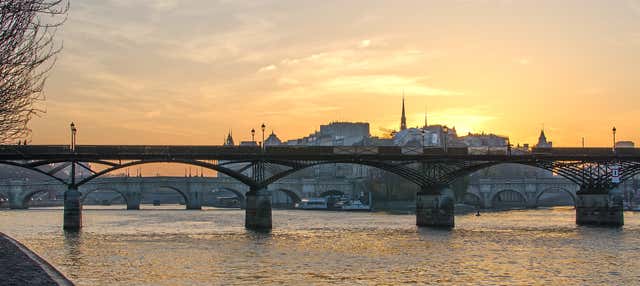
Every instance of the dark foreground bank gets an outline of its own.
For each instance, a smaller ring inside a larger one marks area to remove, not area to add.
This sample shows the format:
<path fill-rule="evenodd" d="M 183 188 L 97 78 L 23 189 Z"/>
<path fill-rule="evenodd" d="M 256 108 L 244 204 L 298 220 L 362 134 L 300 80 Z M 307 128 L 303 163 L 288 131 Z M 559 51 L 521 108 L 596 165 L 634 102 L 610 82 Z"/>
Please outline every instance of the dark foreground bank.
<path fill-rule="evenodd" d="M 72 285 L 74 284 L 65 277 L 47 262 L 18 242 L 2 233 L 0 233 L 0 285 Z"/>

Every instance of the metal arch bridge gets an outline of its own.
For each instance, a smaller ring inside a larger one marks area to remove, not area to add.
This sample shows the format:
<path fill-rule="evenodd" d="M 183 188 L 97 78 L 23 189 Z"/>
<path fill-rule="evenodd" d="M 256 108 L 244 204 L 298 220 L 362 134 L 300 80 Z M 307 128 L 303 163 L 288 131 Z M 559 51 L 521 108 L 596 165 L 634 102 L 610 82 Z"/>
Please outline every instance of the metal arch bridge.
<path fill-rule="evenodd" d="M 102 175 L 121 169 L 149 163 L 179 163 L 192 165 L 217 171 L 246 184 L 254 195 L 278 180 L 296 172 L 314 166 L 343 163 L 364 165 L 384 170 L 400 176 L 420 186 L 422 195 L 439 195 L 441 190 L 458 178 L 491 166 L 508 163 L 532 166 L 553 172 L 579 185 L 581 194 L 597 194 L 604 195 L 624 181 L 640 173 L 640 149 L 630 148 L 562 148 L 534 149 L 529 153 L 513 154 L 507 151 L 498 153 L 470 154 L 467 148 L 438 148 L 369 146 L 347 147 L 312 146 L 268 146 L 264 148 L 249 146 L 169 146 L 115 145 L 77 145 L 72 147 L 67 145 L 0 145 L 0 163 L 28 169 L 50 177 L 68 186 L 70 192 Z M 77 177 L 77 168 L 86 169 L 91 175 L 84 177 Z M 71 169 L 70 175 L 61 176 L 67 167 Z M 256 215 L 248 207 L 247 214 Z M 270 211 L 258 215 L 271 215 Z"/>

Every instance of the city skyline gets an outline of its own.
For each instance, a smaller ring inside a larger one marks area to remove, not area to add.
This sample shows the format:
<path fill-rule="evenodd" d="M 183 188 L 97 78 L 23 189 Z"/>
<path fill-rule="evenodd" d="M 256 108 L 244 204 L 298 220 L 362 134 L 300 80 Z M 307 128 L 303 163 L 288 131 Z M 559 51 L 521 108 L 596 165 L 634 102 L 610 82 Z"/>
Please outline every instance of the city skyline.
<path fill-rule="evenodd" d="M 618 139 L 636 141 L 640 138 L 633 112 L 640 107 L 632 69 L 640 62 L 637 52 L 640 18 L 640 1 L 629 0 L 613 5 L 596 1 L 408 1 L 396 6 L 387 2 L 313 3 L 300 4 L 292 1 L 255 3 L 195 1 L 148 1 L 133 3 L 125 1 L 88 1 L 73 4 L 67 21 L 56 36 L 65 46 L 48 81 L 42 106 L 48 112 L 32 120 L 32 144 L 67 143 L 69 122 L 78 124 L 78 144 L 220 144 L 230 127 L 239 140 L 248 140 L 252 129 L 264 122 L 283 139 L 298 138 L 311 133 L 317 126 L 333 121 L 371 122 L 372 135 L 382 135 L 381 129 L 398 129 L 400 100 L 404 90 L 407 101 L 407 127 L 422 125 L 425 108 L 429 110 L 429 123 L 455 126 L 460 134 L 485 132 L 509 136 L 513 143 L 535 143 L 542 126 L 557 146 L 580 146 L 583 136 L 587 146 L 611 146 L 611 127 L 618 127 Z M 331 22 L 319 14 L 333 15 Z"/>

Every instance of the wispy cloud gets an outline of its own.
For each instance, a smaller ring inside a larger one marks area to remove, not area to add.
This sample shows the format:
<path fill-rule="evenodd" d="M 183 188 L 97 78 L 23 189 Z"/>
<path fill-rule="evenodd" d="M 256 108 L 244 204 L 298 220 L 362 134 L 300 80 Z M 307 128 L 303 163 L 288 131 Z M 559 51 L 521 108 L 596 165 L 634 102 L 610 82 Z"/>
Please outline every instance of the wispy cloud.
<path fill-rule="evenodd" d="M 462 95 L 462 93 L 448 90 L 433 88 L 421 83 L 421 78 L 405 77 L 394 75 L 371 75 L 367 76 L 356 76 L 338 77 L 330 80 L 322 84 L 322 87 L 328 91 L 351 93 L 357 92 L 362 93 L 398 96 L 403 91 L 407 94 L 411 95 L 428 96 L 445 96 Z"/>

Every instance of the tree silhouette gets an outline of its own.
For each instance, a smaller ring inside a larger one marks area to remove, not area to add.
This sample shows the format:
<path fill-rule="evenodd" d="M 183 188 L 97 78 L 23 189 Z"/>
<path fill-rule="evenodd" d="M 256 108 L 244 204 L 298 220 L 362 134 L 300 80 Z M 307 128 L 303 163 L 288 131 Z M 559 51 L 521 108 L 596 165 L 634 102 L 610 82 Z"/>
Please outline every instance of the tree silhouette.
<path fill-rule="evenodd" d="M 28 137 L 30 130 L 27 125 L 32 117 L 44 111 L 35 106 L 36 102 L 44 100 L 43 89 L 47 75 L 55 63 L 55 55 L 61 50 L 62 46 L 55 43 L 54 38 L 57 28 L 64 23 L 69 6 L 68 0 L 0 0 L 0 143 L 12 142 L 18 139 Z"/>

